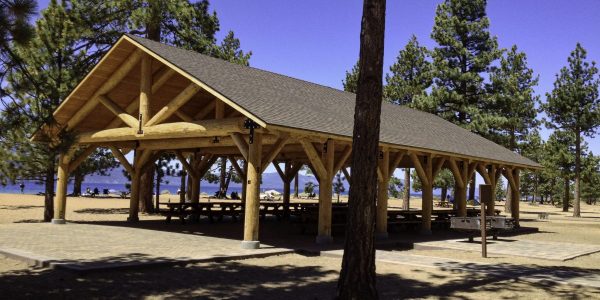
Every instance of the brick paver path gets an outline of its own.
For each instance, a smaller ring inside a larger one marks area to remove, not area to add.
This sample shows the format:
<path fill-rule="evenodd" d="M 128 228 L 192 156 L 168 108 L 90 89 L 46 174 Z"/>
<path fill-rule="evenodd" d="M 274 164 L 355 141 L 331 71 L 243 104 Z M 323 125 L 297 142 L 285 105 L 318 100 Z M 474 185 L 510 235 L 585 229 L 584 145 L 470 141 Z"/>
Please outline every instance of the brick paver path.
<path fill-rule="evenodd" d="M 266 245 L 261 245 L 261 249 L 251 250 L 241 249 L 240 240 L 228 239 L 191 234 L 176 233 L 124 227 L 68 223 L 64 225 L 56 225 L 44 223 L 39 224 L 6 224 L 0 225 L 0 252 L 13 256 L 27 258 L 39 264 L 66 264 L 80 268 L 102 268 L 116 266 L 136 265 L 142 263 L 164 263 L 182 261 L 194 261 L 251 257 L 291 252 L 287 249 L 276 248 Z"/>
<path fill-rule="evenodd" d="M 532 258 L 562 261 L 572 259 L 576 257 L 593 253 L 600 252 L 600 245 L 552 242 L 525 240 L 510 238 L 504 238 L 497 240 L 488 240 L 487 249 L 488 253 L 495 254 L 528 257 Z M 438 248 L 468 251 L 481 252 L 481 248 L 480 239 L 475 239 L 475 242 L 470 243 L 463 239 L 425 242 L 415 243 L 415 248 Z"/>
<path fill-rule="evenodd" d="M 528 282 L 534 282 L 547 281 L 562 284 L 568 284 L 600 288 L 600 274 L 596 272 L 566 267 L 558 267 L 528 266 L 508 264 L 499 264 L 477 263 L 461 260 L 419 255 L 412 255 L 397 251 L 392 251 L 376 250 L 376 260 L 382 262 L 403 265 L 407 265 L 419 268 L 434 268 L 451 272 L 467 272 L 477 274 L 485 274 L 506 279 L 516 279 Z M 322 256 L 341 257 L 343 254 L 343 250 L 321 251 Z"/>

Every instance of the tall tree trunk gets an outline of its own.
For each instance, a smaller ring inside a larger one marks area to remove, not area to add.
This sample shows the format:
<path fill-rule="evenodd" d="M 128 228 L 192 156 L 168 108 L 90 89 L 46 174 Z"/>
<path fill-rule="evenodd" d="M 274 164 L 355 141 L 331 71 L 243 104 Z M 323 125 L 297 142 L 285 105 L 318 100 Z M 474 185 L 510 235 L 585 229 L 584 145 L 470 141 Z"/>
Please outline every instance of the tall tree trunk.
<path fill-rule="evenodd" d="M 82 192 L 82 184 L 85 178 L 85 176 L 81 174 L 75 174 L 74 178 L 73 179 L 73 196 L 80 196 Z"/>
<path fill-rule="evenodd" d="M 574 198 L 574 204 L 573 217 L 581 217 L 580 210 L 580 191 L 581 193 L 580 184 L 581 154 L 581 138 L 580 133 L 578 130 L 576 133 L 576 140 L 575 144 L 576 148 L 575 159 L 575 165 Z"/>
<path fill-rule="evenodd" d="M 507 184 L 506 194 L 506 198 L 505 207 L 504 209 L 505 213 L 511 213 L 512 211 L 512 205 L 511 201 L 512 197 L 512 189 L 510 185 L 511 184 Z"/>
<path fill-rule="evenodd" d="M 563 206 L 563 212 L 567 212 L 569 207 L 569 198 L 570 194 L 569 185 L 569 180 L 567 176 L 565 176 L 564 181 L 564 187 Z"/>
<path fill-rule="evenodd" d="M 226 198 L 226 196 L 231 179 L 233 171 L 233 166 L 230 166 L 230 167 L 227 173 L 225 182 L 223 190 L 223 197 Z"/>
<path fill-rule="evenodd" d="M 180 202 L 185 202 L 186 188 L 186 181 L 187 173 L 183 169 L 181 173 L 180 192 L 179 196 L 180 198 Z"/>
<path fill-rule="evenodd" d="M 442 203 L 446 201 L 447 191 L 447 187 L 442 187 L 441 190 L 441 201 Z"/>
<path fill-rule="evenodd" d="M 156 171 L 155 185 L 155 206 L 153 206 L 157 208 L 159 207 L 160 195 L 160 186 L 162 179 L 162 177 L 158 169 L 158 167 Z"/>
<path fill-rule="evenodd" d="M 538 172 L 535 172 L 534 175 L 534 188 L 533 201 L 535 202 L 536 199 L 539 194 L 538 187 L 539 181 L 539 177 Z M 540 204 L 544 203 L 543 202 L 543 198 L 542 200 L 540 196 Z"/>
<path fill-rule="evenodd" d="M 299 190 L 299 172 L 300 171 L 296 172 L 294 179 L 294 197 L 297 198 L 298 198 Z"/>
<path fill-rule="evenodd" d="M 403 201 L 403 209 L 405 210 L 409 210 L 410 208 L 410 186 L 411 182 L 410 173 L 410 168 L 405 168 L 404 171 L 404 180 Z"/>
<path fill-rule="evenodd" d="M 382 85 L 385 21 L 385 0 L 364 0 L 360 46 L 359 73 L 354 120 L 354 126 L 352 150 L 352 174 L 362 174 L 351 176 L 349 198 L 348 218 L 346 226 L 346 236 L 342 266 L 338 283 L 337 294 L 338 299 L 377 299 L 375 264 L 374 232 L 375 228 L 375 205 L 377 198 L 377 170 L 379 147 L 380 119 L 382 98 Z"/>
<path fill-rule="evenodd" d="M 220 159 L 220 165 L 219 192 L 219 198 L 220 198 L 224 197 L 225 189 L 225 185 L 227 173 L 226 166 L 226 157 L 225 159 L 224 157 Z"/>
<path fill-rule="evenodd" d="M 476 174 L 473 174 L 473 175 L 470 181 L 469 186 L 469 191 L 468 200 L 474 200 L 475 198 L 476 179 Z"/>
<path fill-rule="evenodd" d="M 44 222 L 50 222 L 54 215 L 54 181 L 55 169 L 56 163 L 54 155 L 50 155 L 49 158 L 48 168 L 46 169 L 45 176 L 45 183 L 44 181 L 45 186 L 44 207 L 44 216 L 43 218 Z"/>

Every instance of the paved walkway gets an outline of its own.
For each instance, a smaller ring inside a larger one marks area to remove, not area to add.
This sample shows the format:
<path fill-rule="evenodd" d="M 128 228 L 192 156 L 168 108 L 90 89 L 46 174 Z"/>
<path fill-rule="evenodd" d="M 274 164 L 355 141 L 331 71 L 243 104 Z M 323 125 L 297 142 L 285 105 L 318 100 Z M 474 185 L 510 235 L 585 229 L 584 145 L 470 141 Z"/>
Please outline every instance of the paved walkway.
<path fill-rule="evenodd" d="M 193 234 L 187 234 L 114 226 L 79 224 L 56 225 L 45 223 L 37 224 L 8 224 L 0 225 L 0 253 L 27 261 L 35 265 L 67 268 L 81 271 L 98 269 L 126 267 L 151 264 L 172 264 L 196 261 L 208 261 L 238 259 L 288 253 L 292 250 L 262 245 L 260 249 L 254 250 L 241 249 L 240 240 L 219 238 Z"/>
<path fill-rule="evenodd" d="M 551 260 L 565 261 L 576 257 L 593 253 L 600 252 L 600 245 L 582 244 L 538 241 L 510 238 L 500 238 L 497 240 L 488 239 L 487 248 L 488 253 L 493 254 L 517 256 Z M 464 239 L 460 239 L 437 241 L 415 243 L 415 249 L 452 249 L 456 250 L 480 252 L 481 250 L 480 238 L 471 243 Z"/>
<path fill-rule="evenodd" d="M 402 265 L 407 265 L 420 268 L 434 268 L 451 272 L 467 272 L 477 274 L 486 274 L 508 279 L 516 279 L 528 282 L 536 282 L 545 281 L 566 284 L 600 288 L 600 274 L 580 270 L 576 268 L 562 267 L 524 266 L 520 265 L 504 264 L 475 263 L 467 261 L 429 256 L 411 255 L 396 251 L 392 251 L 376 250 L 376 260 L 383 262 Z M 344 254 L 342 250 L 322 251 L 321 256 L 341 257 Z"/>

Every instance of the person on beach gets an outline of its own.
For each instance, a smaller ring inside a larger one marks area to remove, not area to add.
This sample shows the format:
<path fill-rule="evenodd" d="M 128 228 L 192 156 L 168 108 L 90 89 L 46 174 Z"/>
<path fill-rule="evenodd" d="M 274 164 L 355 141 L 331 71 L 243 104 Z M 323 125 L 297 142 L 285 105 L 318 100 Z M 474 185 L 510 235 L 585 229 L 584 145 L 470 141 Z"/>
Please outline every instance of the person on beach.
<path fill-rule="evenodd" d="M 24 183 L 22 183 L 19 185 L 21 193 L 22 195 L 24 192 L 25 187 Z"/>

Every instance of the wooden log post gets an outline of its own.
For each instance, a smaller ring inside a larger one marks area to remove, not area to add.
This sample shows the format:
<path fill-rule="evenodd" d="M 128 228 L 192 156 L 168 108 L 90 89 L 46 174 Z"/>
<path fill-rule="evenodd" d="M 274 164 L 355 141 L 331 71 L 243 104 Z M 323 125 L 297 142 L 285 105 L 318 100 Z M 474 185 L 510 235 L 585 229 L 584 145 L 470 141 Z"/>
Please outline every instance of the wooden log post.
<path fill-rule="evenodd" d="M 330 139 L 326 143 L 326 149 L 323 149 L 322 155 L 322 159 L 325 169 L 325 173 L 320 177 L 319 184 L 319 208 L 318 231 L 316 242 L 320 244 L 331 243 L 332 239 L 331 227 L 332 223 L 332 198 L 333 190 L 332 181 L 335 174 L 333 173 L 335 153 L 335 145 L 334 140 Z"/>
<path fill-rule="evenodd" d="M 284 207 L 283 218 L 285 219 L 289 219 L 290 213 L 291 183 L 294 179 L 299 170 L 302 166 L 302 163 L 297 162 L 292 164 L 290 161 L 285 161 L 284 167 L 283 171 L 277 162 L 273 164 L 275 168 L 283 182 L 283 209 Z"/>
<path fill-rule="evenodd" d="M 479 163 L 478 168 L 480 173 L 484 180 L 487 185 L 491 185 L 493 190 L 495 191 L 497 179 L 497 173 L 498 169 L 496 165 L 493 164 L 486 167 Z M 495 214 L 495 207 L 496 195 L 494 191 L 488 198 L 488 202 L 486 208 L 486 214 L 491 216 Z"/>
<path fill-rule="evenodd" d="M 421 234 L 431 235 L 431 220 L 433 205 L 433 181 L 434 177 L 433 170 L 433 155 L 428 154 L 421 160 L 414 152 L 408 152 L 414 167 L 421 181 L 422 187 L 422 211 L 421 215 L 422 219 L 421 230 Z"/>
<path fill-rule="evenodd" d="M 379 165 L 378 167 L 382 177 L 378 181 L 378 192 L 376 214 L 376 230 L 375 234 L 377 239 L 386 239 L 388 236 L 387 226 L 388 194 L 388 185 L 390 177 L 389 174 L 389 150 L 385 148 L 381 150 L 379 160 L 378 159 Z"/>
<path fill-rule="evenodd" d="M 51 222 L 54 224 L 65 224 L 66 206 L 66 202 L 67 186 L 69 175 L 69 164 L 70 158 L 69 154 L 61 154 L 59 157 L 59 161 L 58 165 L 57 176 L 56 201 L 54 212 L 54 217 Z"/>
<path fill-rule="evenodd" d="M 258 232 L 259 234 L 259 221 L 260 199 L 260 179 L 262 171 L 261 168 L 262 145 L 261 134 L 255 132 L 254 135 L 253 142 L 249 144 L 247 166 L 248 164 L 247 175 L 247 188 L 245 197 L 244 230 L 244 239 L 241 245 L 242 249 L 258 249 L 260 246 Z"/>
<path fill-rule="evenodd" d="M 519 225 L 520 212 L 520 197 L 521 199 L 520 190 L 520 173 L 519 169 L 511 169 L 506 171 L 507 178 L 511 187 L 512 196 L 510 200 L 511 202 L 511 216 L 514 220 L 517 227 L 521 226 Z"/>

